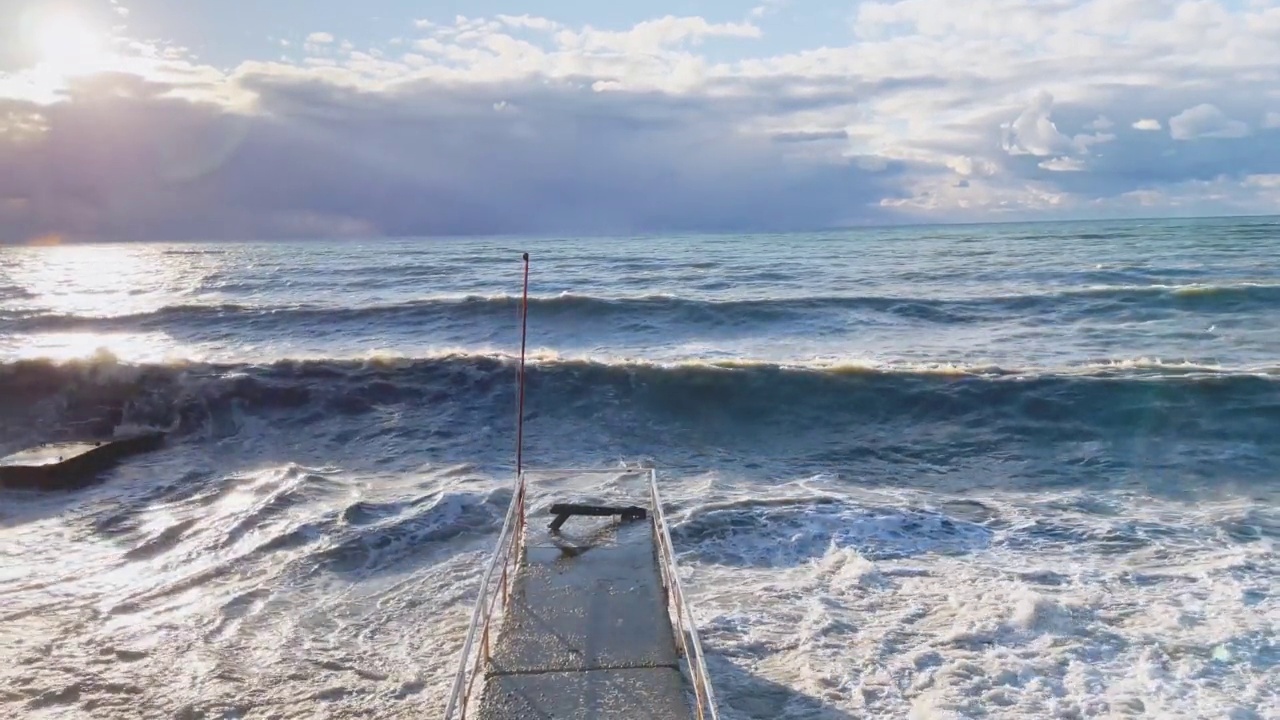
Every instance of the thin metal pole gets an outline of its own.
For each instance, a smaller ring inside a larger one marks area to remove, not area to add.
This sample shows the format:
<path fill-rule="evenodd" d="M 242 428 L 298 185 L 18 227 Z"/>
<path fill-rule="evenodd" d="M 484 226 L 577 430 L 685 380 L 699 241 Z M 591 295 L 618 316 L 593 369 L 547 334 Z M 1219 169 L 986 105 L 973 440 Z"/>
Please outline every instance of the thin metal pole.
<path fill-rule="evenodd" d="M 521 337 L 521 348 L 519 372 L 519 391 L 517 429 L 517 477 L 522 472 L 523 428 L 524 417 L 525 379 L 525 365 L 527 333 L 529 271 L 529 255 L 526 251 L 523 255 L 524 269 L 524 276 L 521 309 L 522 330 Z"/>

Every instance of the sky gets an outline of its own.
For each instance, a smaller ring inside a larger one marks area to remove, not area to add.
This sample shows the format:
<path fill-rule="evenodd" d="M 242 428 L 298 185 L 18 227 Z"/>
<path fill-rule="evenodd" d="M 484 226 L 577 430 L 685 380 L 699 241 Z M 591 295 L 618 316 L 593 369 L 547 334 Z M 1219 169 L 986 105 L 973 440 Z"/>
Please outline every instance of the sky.
<path fill-rule="evenodd" d="M 413 235 L 764 231 L 874 224 L 1280 213 L 1280 0 L 906 0 L 877 2 L 788 0 L 593 3 L 545 0 L 536 6 L 507 0 L 436 2 L 417 0 L 0 0 L 0 243 L 48 239 L 231 239 Z"/>

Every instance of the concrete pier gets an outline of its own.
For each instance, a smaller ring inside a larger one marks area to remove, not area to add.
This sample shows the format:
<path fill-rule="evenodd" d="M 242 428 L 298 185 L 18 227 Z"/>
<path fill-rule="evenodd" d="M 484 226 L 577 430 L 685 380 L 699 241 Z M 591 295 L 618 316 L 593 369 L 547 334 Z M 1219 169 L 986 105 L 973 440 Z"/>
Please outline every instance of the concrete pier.
<path fill-rule="evenodd" d="M 622 520 L 573 517 L 558 536 L 529 522 L 523 562 L 516 566 L 516 578 L 491 657 L 485 665 L 484 689 L 476 717 L 482 720 L 548 719 L 565 720 L 689 720 L 691 713 L 657 558 L 653 524 L 649 519 Z"/>
<path fill-rule="evenodd" d="M 99 474 L 127 456 L 154 450 L 162 444 L 165 434 L 158 431 L 100 440 L 64 442 L 45 444 L 0 458 L 0 488 L 35 490 L 66 490 L 80 488 L 93 483 Z"/>

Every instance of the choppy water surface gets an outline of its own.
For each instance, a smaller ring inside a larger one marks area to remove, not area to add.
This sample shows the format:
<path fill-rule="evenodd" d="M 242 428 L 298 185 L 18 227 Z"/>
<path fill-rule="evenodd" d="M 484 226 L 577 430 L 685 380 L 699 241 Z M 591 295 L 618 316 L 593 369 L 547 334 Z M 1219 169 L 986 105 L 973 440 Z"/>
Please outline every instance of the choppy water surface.
<path fill-rule="evenodd" d="M 439 716 L 480 575 L 510 498 L 521 251 L 533 254 L 527 459 L 540 467 L 655 463 L 672 510 L 675 536 L 725 718 L 970 717 L 1275 717 L 1280 703 L 1280 562 L 1280 219 L 909 228 L 806 235 L 144 245 L 0 248 L 0 452 L 53 437 L 146 425 L 173 431 L 169 447 L 121 466 L 100 486 L 69 496 L 0 492 L 0 715 L 18 717 L 432 717 Z"/>

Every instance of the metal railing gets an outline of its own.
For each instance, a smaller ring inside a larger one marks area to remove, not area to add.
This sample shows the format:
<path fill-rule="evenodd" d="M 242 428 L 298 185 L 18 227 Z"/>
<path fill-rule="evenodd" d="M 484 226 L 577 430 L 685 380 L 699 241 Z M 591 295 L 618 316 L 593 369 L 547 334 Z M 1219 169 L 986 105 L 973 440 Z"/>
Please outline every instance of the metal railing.
<path fill-rule="evenodd" d="M 658 556 L 664 586 L 667 590 L 669 603 L 673 606 L 679 648 L 688 660 L 688 669 L 694 692 L 698 720 L 718 720 L 718 710 L 692 610 L 685 597 L 680 580 L 672 542 L 661 499 L 657 486 L 657 472 L 651 468 L 648 472 L 649 487 Z"/>
<path fill-rule="evenodd" d="M 523 544 L 525 517 L 526 478 L 524 473 L 518 473 L 515 488 L 495 551 L 483 576 L 463 648 L 461 658 L 444 716 L 444 720 L 465 720 L 476 678 L 483 675 L 483 664 L 488 662 L 491 652 L 492 626 L 497 613 L 499 597 L 504 611 L 510 594 L 510 586 L 514 581 Z M 498 586 L 491 588 L 493 577 L 500 566 L 501 570 Z M 475 647 L 478 634 L 481 646 Z"/>
<path fill-rule="evenodd" d="M 526 517 L 527 472 L 519 472 L 516 487 L 494 553 L 482 579 L 443 720 L 465 720 L 477 677 L 483 677 L 484 665 L 490 658 L 494 624 L 500 607 L 505 611 L 524 545 Z M 695 621 L 681 585 L 669 530 L 657 484 L 657 472 L 652 469 L 538 469 L 537 474 L 608 474 L 647 475 L 658 563 L 669 606 L 673 613 L 678 649 L 688 660 L 688 672 L 694 692 L 697 718 L 701 720 L 719 720 L 718 711 Z M 500 572 L 498 583 L 494 585 L 494 576 Z"/>

